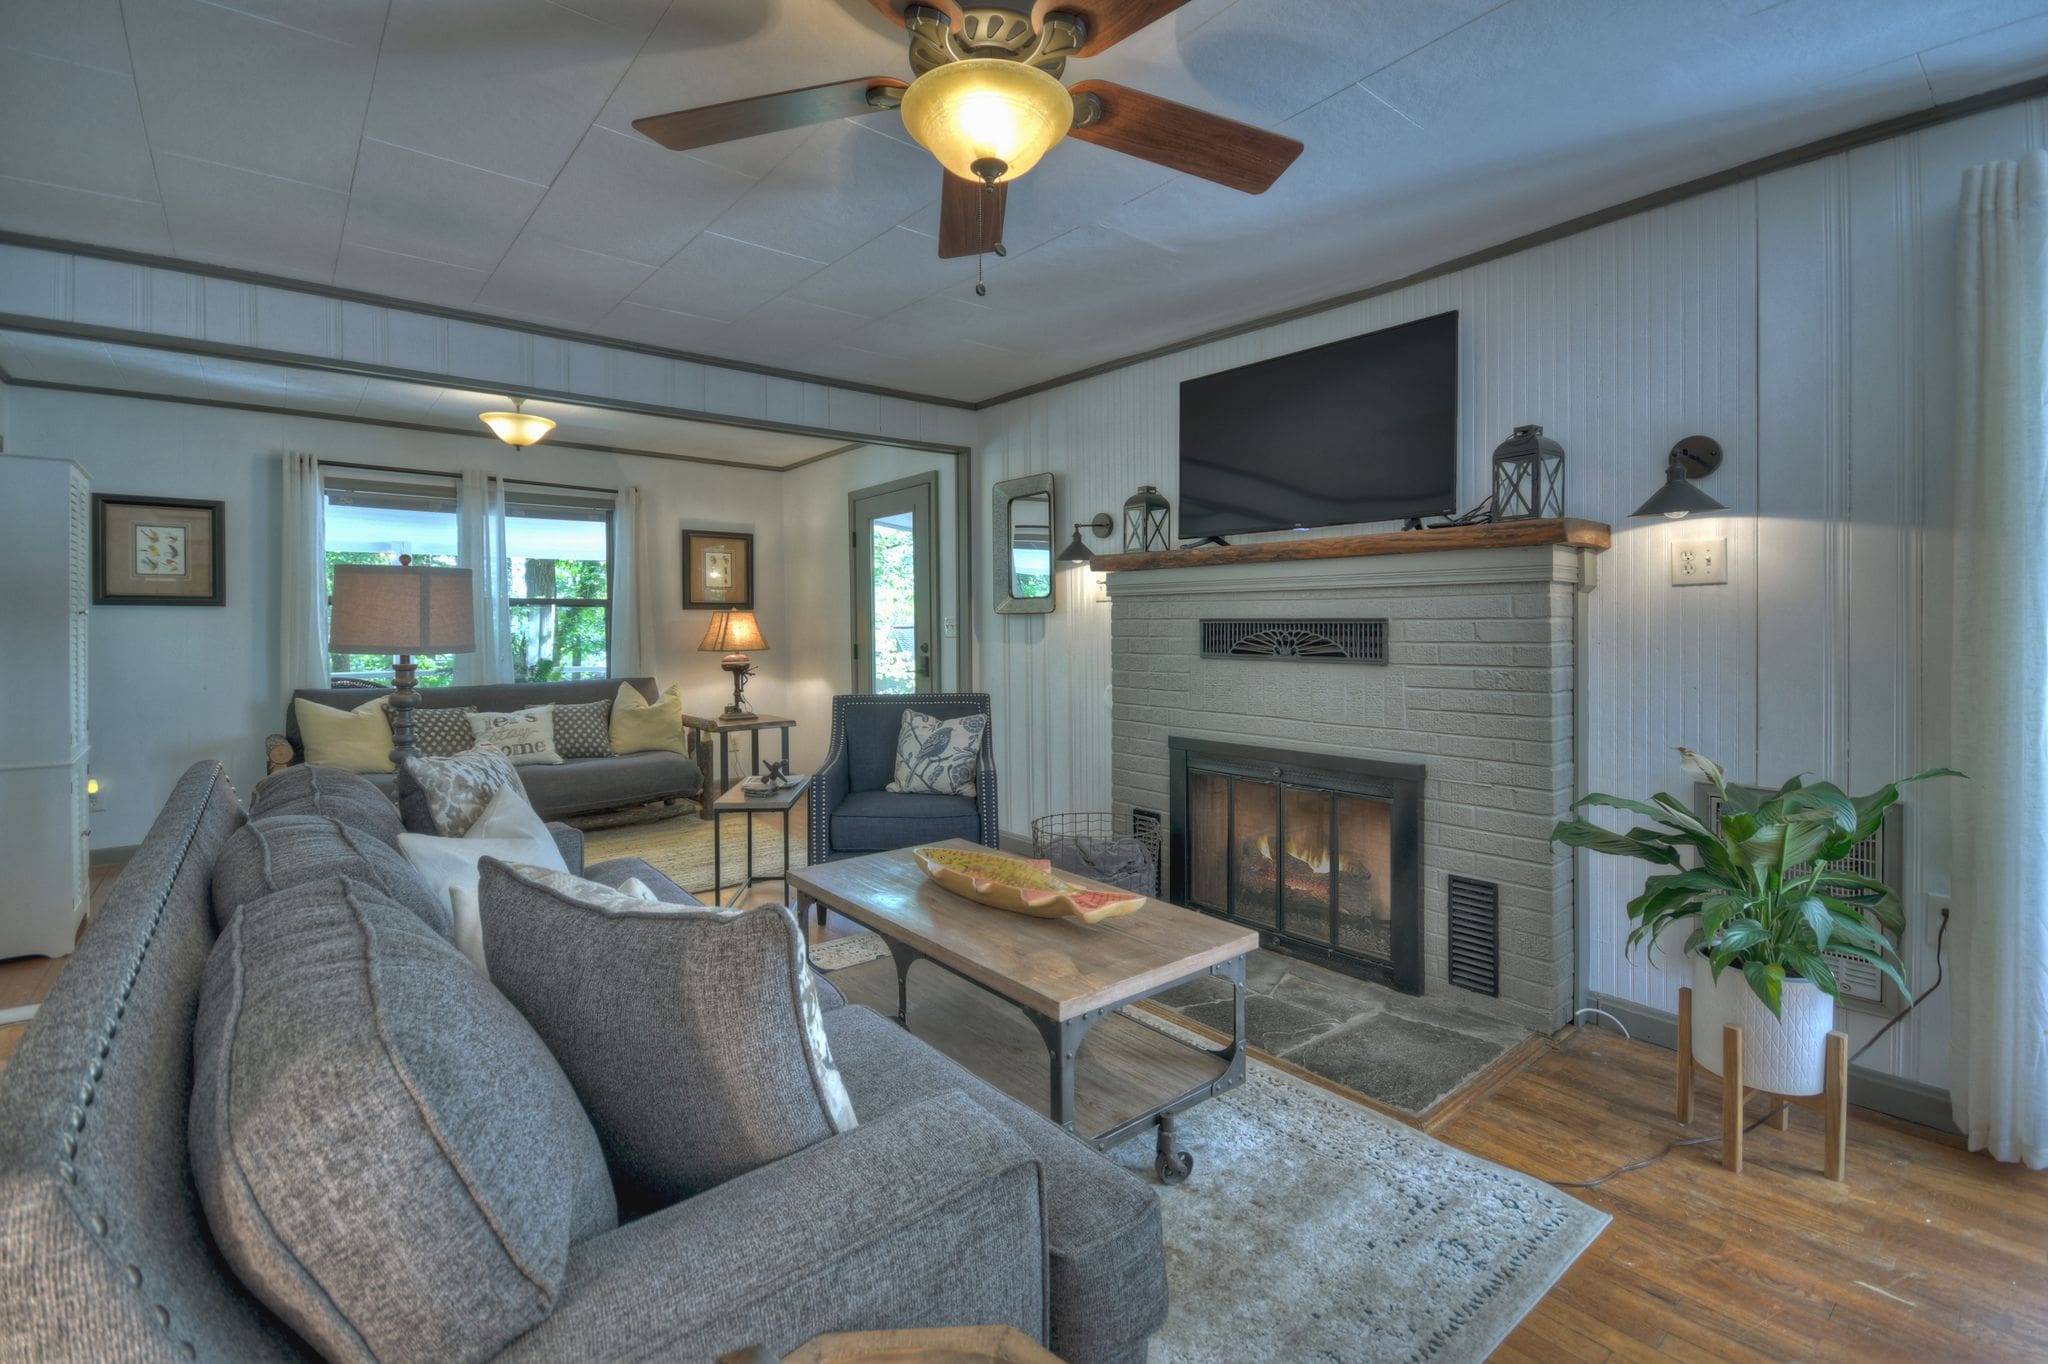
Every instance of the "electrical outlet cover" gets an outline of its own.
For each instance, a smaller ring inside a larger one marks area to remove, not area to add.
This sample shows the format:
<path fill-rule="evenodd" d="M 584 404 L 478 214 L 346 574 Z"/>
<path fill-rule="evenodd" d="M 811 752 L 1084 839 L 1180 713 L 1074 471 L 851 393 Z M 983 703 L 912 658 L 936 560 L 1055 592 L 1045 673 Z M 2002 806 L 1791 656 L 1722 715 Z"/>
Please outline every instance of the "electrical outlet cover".
<path fill-rule="evenodd" d="M 1670 545 L 1669 581 L 1675 586 L 1727 584 L 1726 537 L 1708 539 L 1673 540 Z"/>

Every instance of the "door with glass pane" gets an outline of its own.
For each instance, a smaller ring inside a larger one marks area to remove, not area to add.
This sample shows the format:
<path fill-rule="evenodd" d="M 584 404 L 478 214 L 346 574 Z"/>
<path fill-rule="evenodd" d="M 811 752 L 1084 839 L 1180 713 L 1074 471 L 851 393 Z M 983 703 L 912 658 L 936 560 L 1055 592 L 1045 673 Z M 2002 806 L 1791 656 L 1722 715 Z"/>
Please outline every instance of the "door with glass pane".
<path fill-rule="evenodd" d="M 907 693 L 940 689 L 937 667 L 936 515 L 937 476 L 927 475 L 851 494 L 854 687 L 861 692 Z"/>

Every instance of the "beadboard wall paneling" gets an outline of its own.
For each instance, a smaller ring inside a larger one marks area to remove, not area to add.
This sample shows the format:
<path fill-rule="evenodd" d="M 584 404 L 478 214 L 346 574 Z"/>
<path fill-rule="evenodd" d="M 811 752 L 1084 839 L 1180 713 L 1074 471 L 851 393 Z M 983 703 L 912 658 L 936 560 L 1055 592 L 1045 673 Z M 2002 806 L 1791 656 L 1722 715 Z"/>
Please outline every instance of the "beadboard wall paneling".
<path fill-rule="evenodd" d="M 1583 605 L 1582 784 L 1587 790 L 1692 792 L 1674 751 L 1681 743 L 1720 758 L 1736 781 L 1777 783 L 1801 771 L 1862 788 L 1946 758 L 1948 432 L 1952 429 L 1953 231 L 1962 169 L 2044 145 L 2048 102 L 2005 107 L 1736 185 L 1324 314 L 1219 341 L 982 412 L 975 509 L 986 534 L 988 482 L 1054 471 L 1061 523 L 1112 510 L 1142 482 L 1176 496 L 1179 381 L 1455 308 L 1461 312 L 1460 503 L 1485 494 L 1490 451 L 1518 422 L 1541 422 L 1568 450 L 1568 512 L 1613 523 L 1617 536 Z M 1073 570 L 1058 613 L 1008 619 L 975 601 L 979 676 L 995 697 L 1008 829 L 1022 833 L 1039 813 L 1107 807 L 1109 798 L 1108 605 L 1093 602 L 1084 570 Z M 1588 990 L 1673 1010 L 1680 973 L 1626 952 L 1625 902 L 1641 885 L 1640 869 L 1582 856 L 1578 889 Z M 1909 793 L 1906 963 L 1917 990 L 1934 980 L 1933 932 L 1947 887 L 1945 798 L 1937 787 Z M 1675 523 L 1631 521 L 1627 514 L 1657 486 L 1668 446 L 1695 432 L 1719 438 L 1729 458 L 1706 486 L 1730 514 Z M 1938 1085 L 1946 1078 L 1947 1006 L 1939 994 L 1864 1059 L 1864 1064 Z M 1666 577 L 1671 540 L 1726 536 L 1731 580 L 1726 586 L 1671 588 Z M 1858 1045 L 1877 1024 L 1844 1012 Z"/>

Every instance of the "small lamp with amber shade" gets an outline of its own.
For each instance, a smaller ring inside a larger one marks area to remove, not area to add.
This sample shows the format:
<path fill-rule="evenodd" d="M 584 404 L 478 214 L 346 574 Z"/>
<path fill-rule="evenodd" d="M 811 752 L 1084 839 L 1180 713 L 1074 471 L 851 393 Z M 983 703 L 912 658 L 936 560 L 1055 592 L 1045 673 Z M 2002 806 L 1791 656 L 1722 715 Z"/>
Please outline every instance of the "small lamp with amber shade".
<path fill-rule="evenodd" d="M 766 651 L 769 647 L 752 611 L 740 610 L 714 611 L 710 625 L 698 648 L 700 652 L 723 653 L 721 667 L 733 675 L 734 700 L 721 713 L 727 719 L 752 719 L 755 715 L 744 703 L 744 687 L 753 670 L 747 651 Z"/>
<path fill-rule="evenodd" d="M 475 641 L 471 570 L 413 564 L 410 555 L 401 555 L 398 565 L 337 565 L 334 570 L 328 648 L 335 654 L 396 654 L 390 712 L 394 745 L 390 757 L 395 764 L 416 752 L 413 711 L 417 704 L 415 656 L 474 652 Z"/>

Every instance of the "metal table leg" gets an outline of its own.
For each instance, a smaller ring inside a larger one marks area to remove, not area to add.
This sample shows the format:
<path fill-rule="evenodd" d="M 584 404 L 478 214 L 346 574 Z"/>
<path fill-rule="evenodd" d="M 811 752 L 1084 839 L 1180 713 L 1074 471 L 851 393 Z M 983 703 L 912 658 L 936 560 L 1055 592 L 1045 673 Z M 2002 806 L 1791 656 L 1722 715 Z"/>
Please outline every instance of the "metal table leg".
<path fill-rule="evenodd" d="M 915 950 L 888 938 L 883 938 L 895 963 L 898 982 L 898 1008 L 895 1021 L 908 1029 L 908 1018 L 907 977 L 910 967 L 921 956 Z"/>
<path fill-rule="evenodd" d="M 719 904 L 722 887 L 722 850 L 721 841 L 722 825 L 721 812 L 713 810 L 714 883 L 711 889 L 711 901 L 714 906 Z"/>

